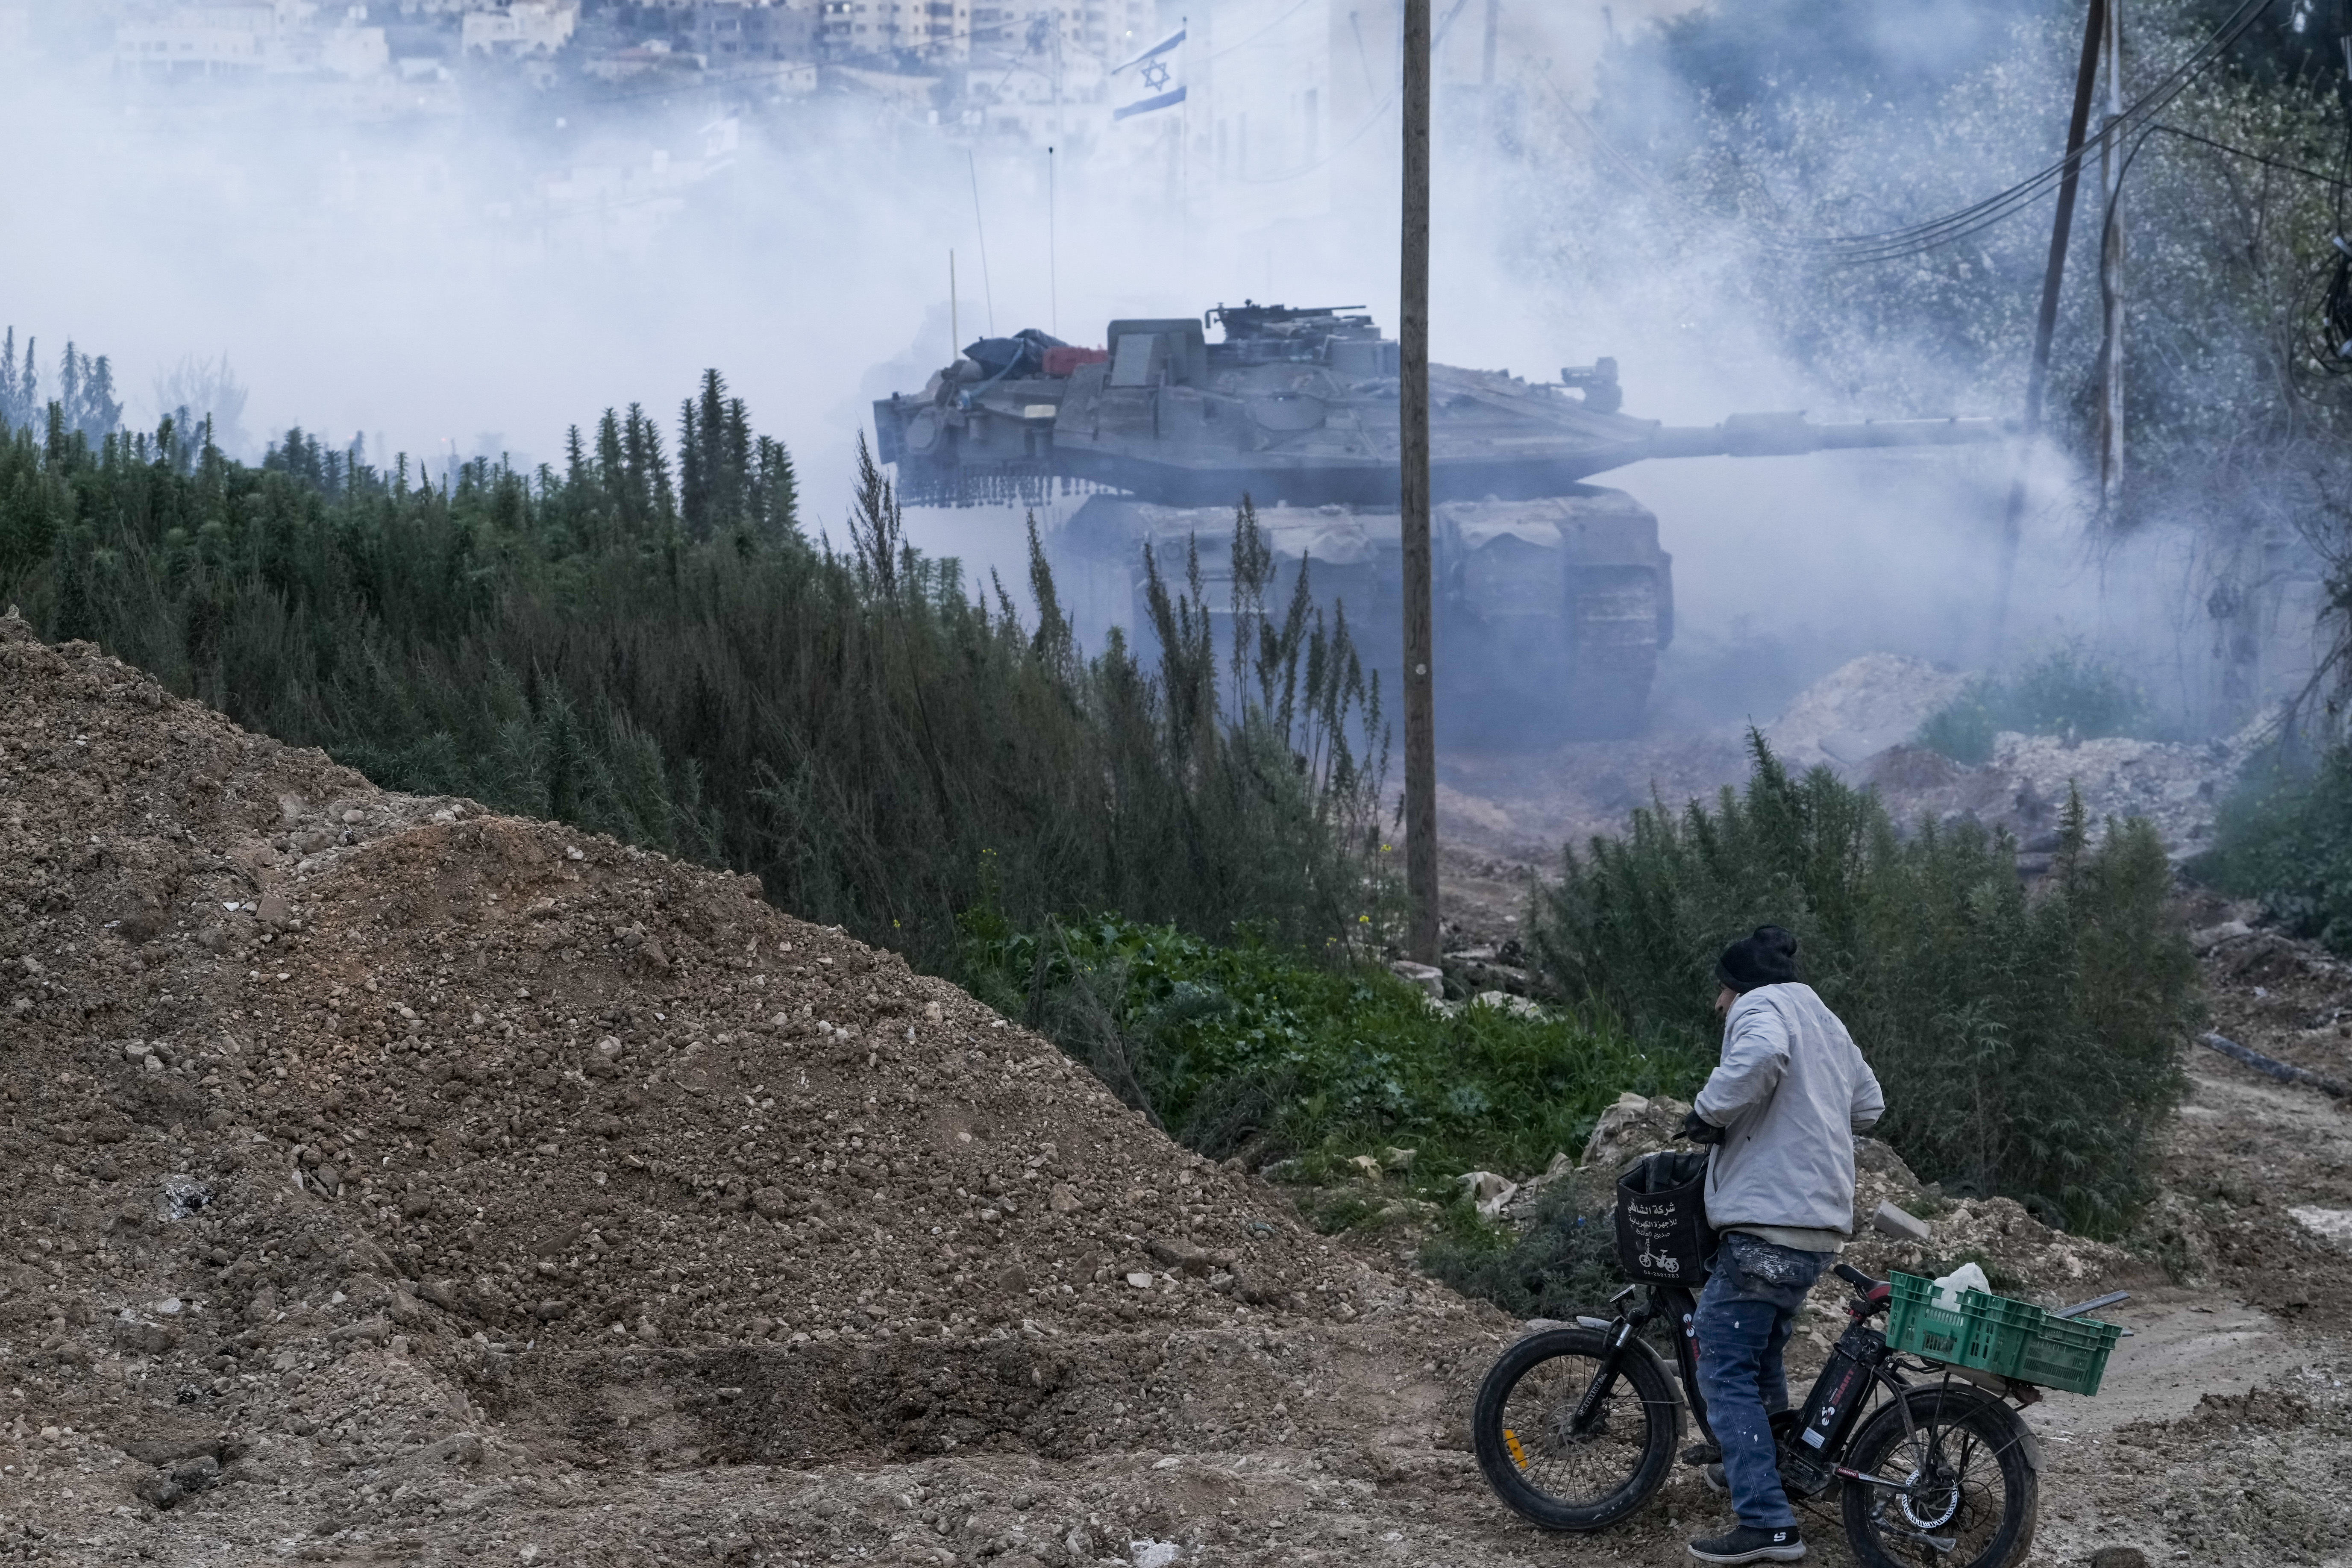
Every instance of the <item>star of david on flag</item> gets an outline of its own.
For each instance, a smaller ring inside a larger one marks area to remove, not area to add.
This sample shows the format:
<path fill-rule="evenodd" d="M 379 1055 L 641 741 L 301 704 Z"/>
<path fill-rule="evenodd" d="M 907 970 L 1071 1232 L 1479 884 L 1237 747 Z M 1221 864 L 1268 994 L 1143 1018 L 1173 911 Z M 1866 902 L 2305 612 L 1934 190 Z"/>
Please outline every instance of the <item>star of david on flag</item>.
<path fill-rule="evenodd" d="M 1182 103 L 1186 97 L 1186 88 L 1176 79 L 1187 30 L 1183 26 L 1112 70 L 1113 78 L 1126 77 L 1133 99 L 1114 110 L 1114 121 L 1121 121 Z"/>

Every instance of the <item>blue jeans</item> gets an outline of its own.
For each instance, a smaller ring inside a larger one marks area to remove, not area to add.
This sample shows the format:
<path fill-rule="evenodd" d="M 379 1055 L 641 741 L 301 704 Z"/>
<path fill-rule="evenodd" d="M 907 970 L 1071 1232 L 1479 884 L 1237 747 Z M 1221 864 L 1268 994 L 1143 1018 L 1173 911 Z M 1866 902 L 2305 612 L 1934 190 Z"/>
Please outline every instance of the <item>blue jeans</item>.
<path fill-rule="evenodd" d="M 1781 1487 L 1769 1415 L 1789 1407 L 1783 1353 L 1797 1311 L 1832 1255 L 1797 1251 L 1735 1232 L 1724 1234 L 1695 1313 L 1698 1377 L 1711 1426 L 1722 1451 L 1726 1479 L 1740 1523 L 1765 1529 L 1794 1526 L 1797 1521 Z"/>

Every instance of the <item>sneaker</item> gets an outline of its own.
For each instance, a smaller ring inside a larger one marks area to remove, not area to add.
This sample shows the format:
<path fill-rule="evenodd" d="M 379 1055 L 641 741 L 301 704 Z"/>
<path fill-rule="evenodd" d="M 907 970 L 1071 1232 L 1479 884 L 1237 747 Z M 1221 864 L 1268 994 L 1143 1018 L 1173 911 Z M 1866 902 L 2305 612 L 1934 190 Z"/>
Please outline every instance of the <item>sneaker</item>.
<path fill-rule="evenodd" d="M 1703 1485 L 1711 1492 L 1718 1496 L 1728 1496 L 1728 1488 L 1725 1467 L 1718 1462 L 1701 1467 L 1700 1478 Z"/>
<path fill-rule="evenodd" d="M 1687 1550 L 1693 1558 L 1709 1563 L 1742 1564 L 1764 1562 L 1790 1563 L 1803 1559 L 1806 1550 L 1795 1525 L 1766 1529 L 1741 1524 L 1725 1535 L 1689 1542 Z"/>

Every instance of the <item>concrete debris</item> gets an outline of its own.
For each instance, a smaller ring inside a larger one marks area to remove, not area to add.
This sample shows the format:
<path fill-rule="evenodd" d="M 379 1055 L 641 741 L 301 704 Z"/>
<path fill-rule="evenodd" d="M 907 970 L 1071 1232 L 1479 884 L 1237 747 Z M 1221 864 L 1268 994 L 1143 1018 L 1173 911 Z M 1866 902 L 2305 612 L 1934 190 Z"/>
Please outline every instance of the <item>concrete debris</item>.
<path fill-rule="evenodd" d="M 1463 1174 L 1456 1179 L 1474 1202 L 1480 1215 L 1490 1218 L 1496 1217 L 1517 1191 L 1518 1185 L 1498 1173 L 1488 1171 L 1474 1171 Z"/>
<path fill-rule="evenodd" d="M 1471 1005 L 1500 1010 L 1517 1017 L 1540 1021 L 1547 1016 L 1544 1008 L 1532 998 L 1501 990 L 1486 990 L 1475 993 L 1471 999 Z"/>
<path fill-rule="evenodd" d="M 1580 1164 L 1613 1182 L 1617 1174 L 1645 1154 L 1670 1149 L 1695 1147 L 1676 1141 L 1675 1131 L 1692 1109 L 1689 1103 L 1669 1097 L 1647 1098 L 1628 1090 L 1602 1112 L 1582 1152 Z"/>
<path fill-rule="evenodd" d="M 1444 972 L 1442 968 L 1399 959 L 1391 961 L 1387 967 L 1401 978 L 1422 988 L 1433 999 L 1442 999 L 1444 994 Z"/>

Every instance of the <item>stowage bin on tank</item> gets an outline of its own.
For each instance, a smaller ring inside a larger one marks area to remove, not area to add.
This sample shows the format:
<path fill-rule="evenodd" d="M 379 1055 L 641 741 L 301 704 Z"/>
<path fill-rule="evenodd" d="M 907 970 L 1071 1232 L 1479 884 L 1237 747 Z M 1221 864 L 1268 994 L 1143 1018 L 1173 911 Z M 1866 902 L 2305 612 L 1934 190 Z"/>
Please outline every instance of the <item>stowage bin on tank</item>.
<path fill-rule="evenodd" d="M 920 392 L 875 403 L 878 458 L 896 466 L 900 497 L 911 504 L 962 505 L 1032 500 L 1073 482 L 1119 493 L 1089 499 L 1055 547 L 1056 566 L 1086 579 L 1102 620 L 1130 624 L 1140 542 L 1198 534 L 1205 549 L 1224 549 L 1239 501 L 1252 498 L 1285 560 L 1311 555 L 1317 597 L 1343 599 L 1358 635 L 1393 680 L 1397 654 L 1398 346 L 1353 307 L 1297 309 L 1246 303 L 1186 318 L 1112 321 L 1102 349 L 1073 347 L 1035 331 L 976 342 Z M 1670 566 L 1653 515 L 1623 493 L 1583 483 L 1591 476 L 1647 458 L 1786 455 L 1835 447 L 1948 445 L 1997 439 L 1998 421 L 1958 418 L 1815 426 L 1797 414 L 1738 415 L 1713 426 L 1675 427 L 1623 415 L 1615 362 L 1606 359 L 1541 384 L 1498 373 L 1432 365 L 1432 484 L 1437 502 L 1439 677 L 1454 699 L 1442 711 L 1457 739 L 1483 714 L 1509 713 L 1504 731 L 1480 738 L 1536 742 L 1637 732 L 1658 656 L 1673 634 Z"/>

